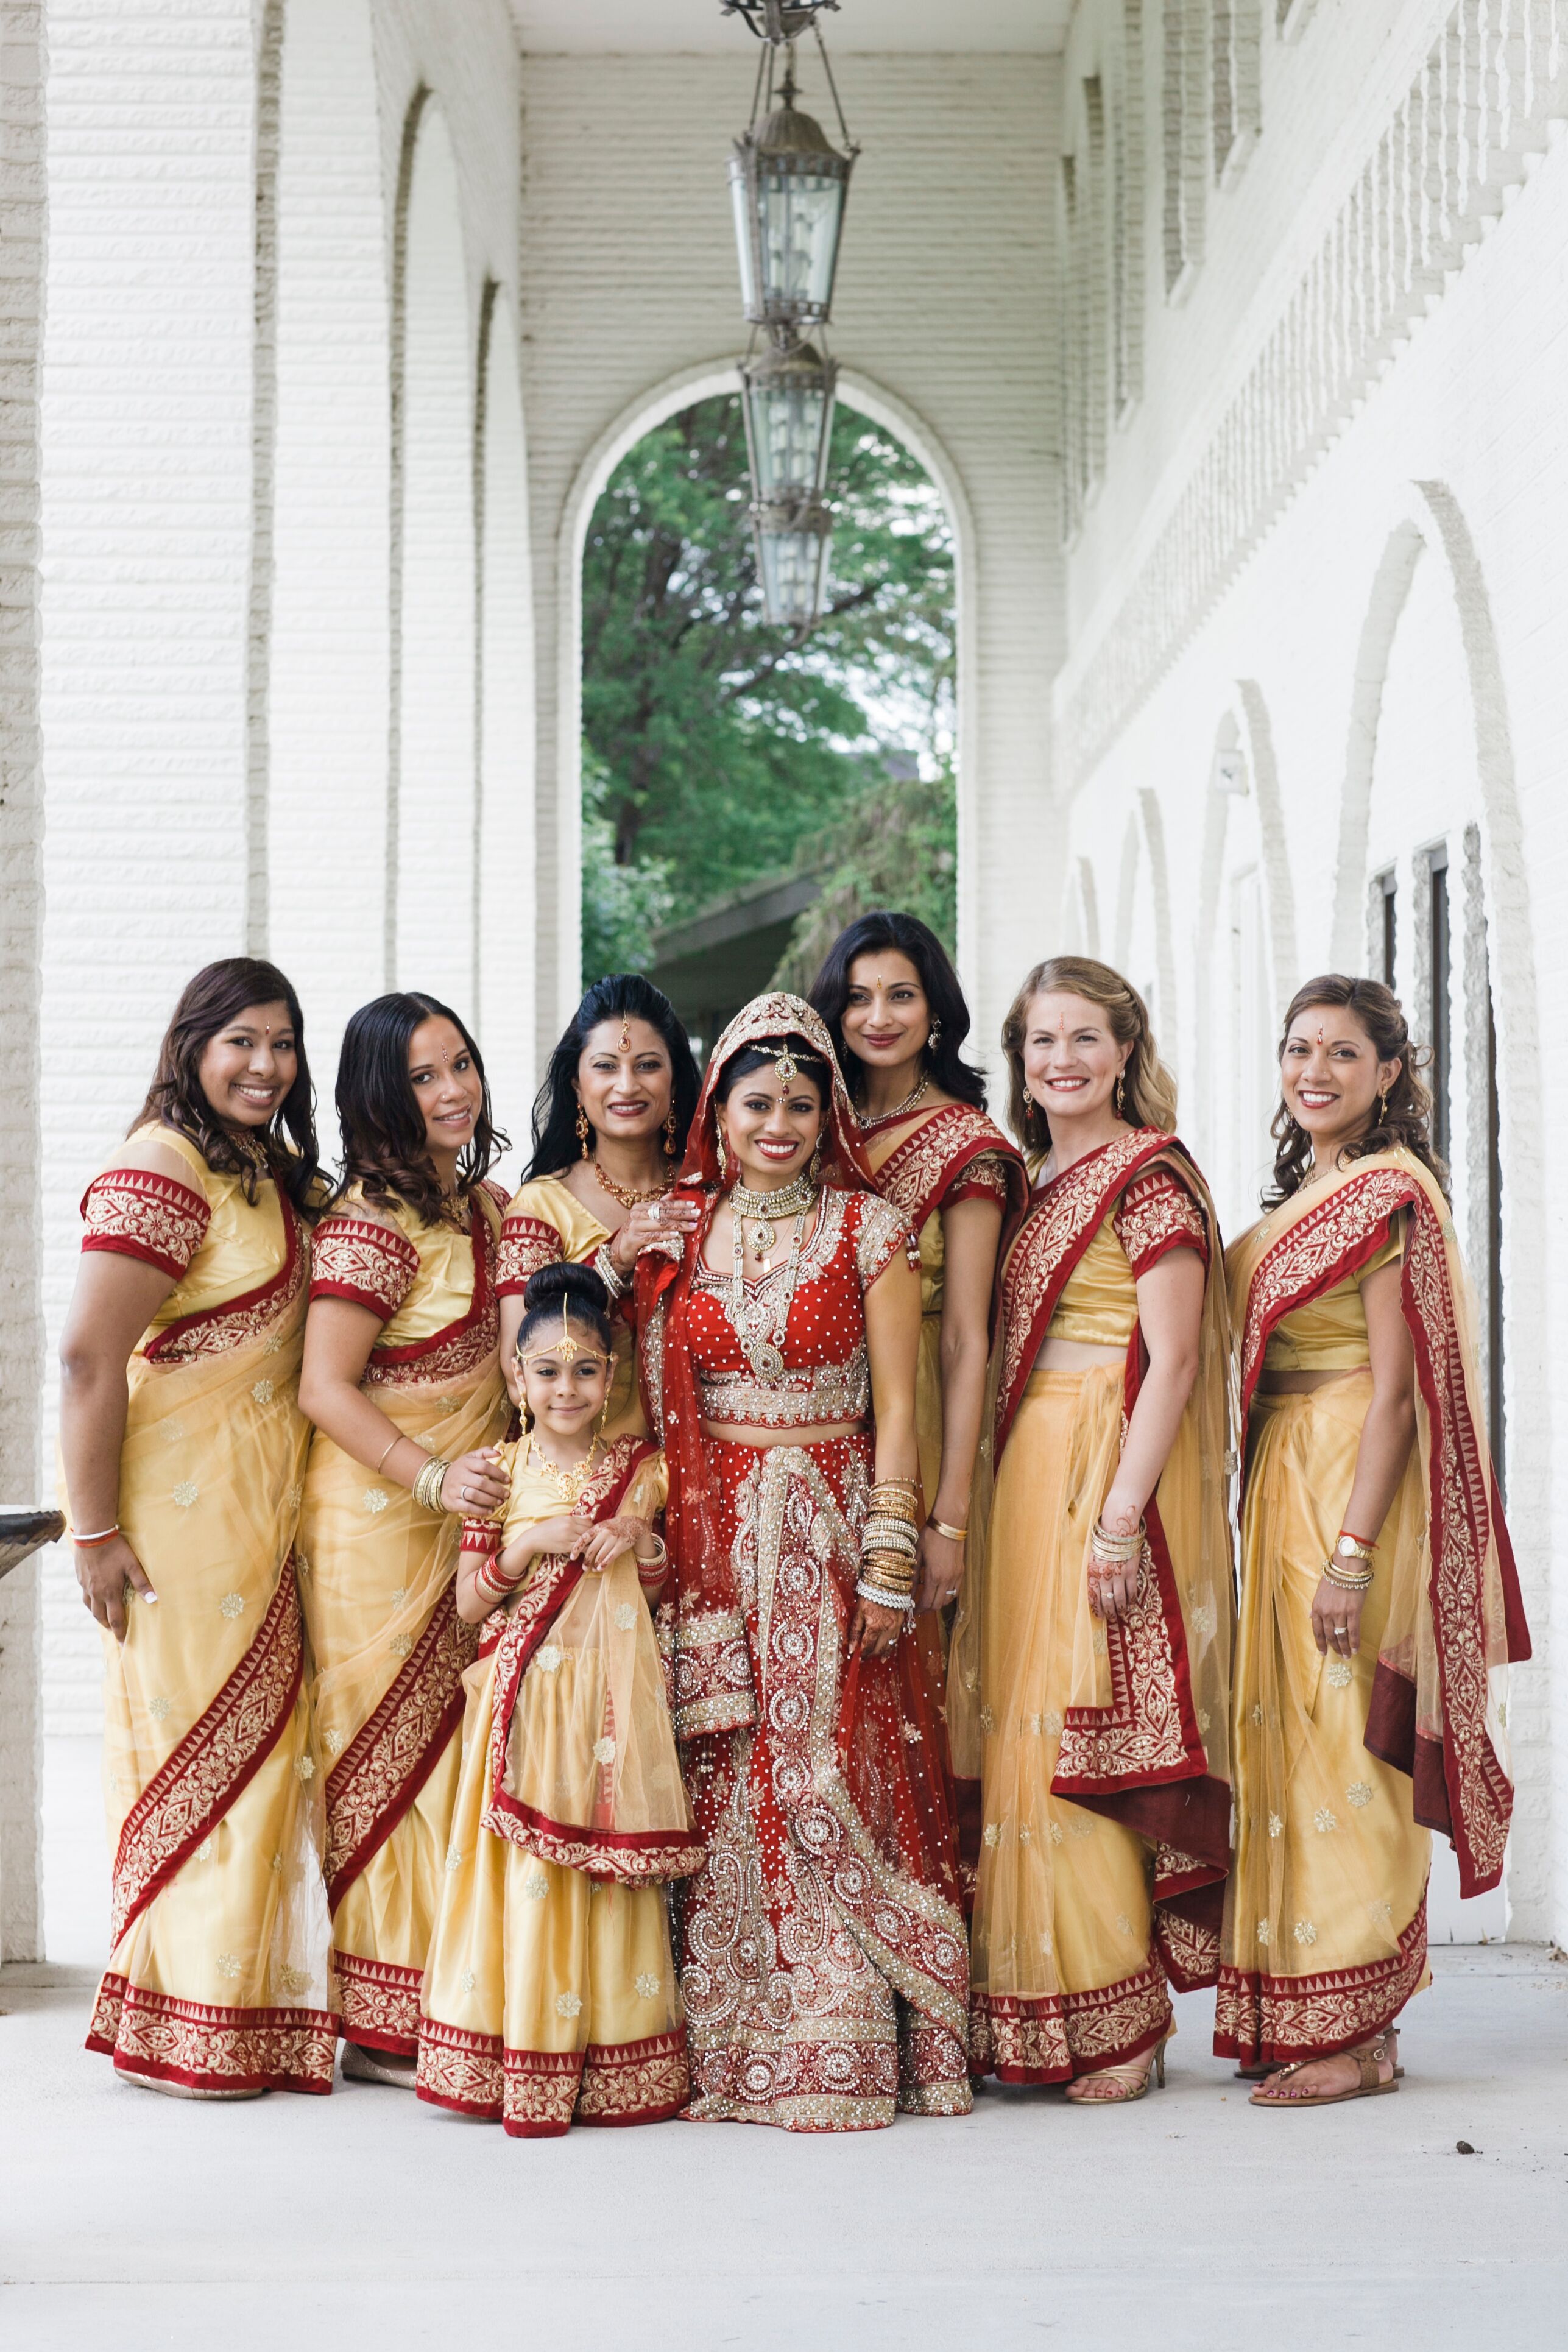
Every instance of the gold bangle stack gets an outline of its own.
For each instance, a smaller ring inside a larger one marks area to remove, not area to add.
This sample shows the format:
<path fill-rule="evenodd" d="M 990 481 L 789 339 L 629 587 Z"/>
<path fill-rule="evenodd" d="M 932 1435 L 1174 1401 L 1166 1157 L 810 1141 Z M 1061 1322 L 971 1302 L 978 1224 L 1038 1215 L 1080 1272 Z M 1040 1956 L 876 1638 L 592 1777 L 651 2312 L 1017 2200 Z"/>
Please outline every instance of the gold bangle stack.
<path fill-rule="evenodd" d="M 1096 1565 L 1110 1573 L 1116 1573 L 1141 1560 L 1146 1537 L 1145 1522 L 1141 1516 L 1135 1531 L 1126 1536 L 1113 1535 L 1104 1528 L 1102 1520 L 1097 1519 L 1091 1536 L 1091 1549 Z"/>
<path fill-rule="evenodd" d="M 913 1608 L 920 1501 L 919 1487 L 911 1482 L 889 1480 L 873 1484 L 861 1535 L 861 1573 L 856 1588 L 858 1596 L 883 1607 L 910 1612 Z"/>
<path fill-rule="evenodd" d="M 414 1501 L 422 1508 L 436 1513 L 442 1513 L 445 1507 L 441 1498 L 442 1486 L 450 1464 L 440 1456 L 434 1456 L 417 1475 L 412 1487 Z"/>
<path fill-rule="evenodd" d="M 1324 1579 L 1338 1589 L 1352 1592 L 1364 1592 L 1372 1586 L 1375 1570 L 1375 1548 L 1347 1533 L 1342 1532 L 1330 1557 L 1324 1561 L 1322 1572 Z M 1352 1569 L 1343 1564 L 1352 1560 L 1360 1562 L 1360 1569 Z"/>

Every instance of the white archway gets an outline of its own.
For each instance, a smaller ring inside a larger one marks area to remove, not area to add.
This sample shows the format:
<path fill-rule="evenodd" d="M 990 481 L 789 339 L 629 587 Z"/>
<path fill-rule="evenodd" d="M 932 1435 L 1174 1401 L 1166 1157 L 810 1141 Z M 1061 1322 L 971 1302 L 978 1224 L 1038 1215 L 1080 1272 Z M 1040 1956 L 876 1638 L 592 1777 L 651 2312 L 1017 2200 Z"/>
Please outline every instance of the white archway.
<path fill-rule="evenodd" d="M 560 1021 L 580 995 L 582 565 L 592 509 L 625 455 L 668 417 L 702 399 L 738 393 L 740 385 L 734 359 L 698 362 L 668 377 L 631 404 L 599 437 L 580 466 L 563 508 L 557 549 L 559 667 L 555 812 L 559 908 L 554 972 L 549 976 Z M 909 405 L 854 369 L 842 368 L 837 383 L 841 399 L 903 443 L 929 475 L 942 499 L 952 530 L 954 550 L 956 757 L 958 858 L 958 964 L 969 984 L 979 941 L 977 814 L 974 806 L 977 744 L 972 681 L 974 663 L 973 604 L 973 525 L 958 470 L 930 429 Z"/>

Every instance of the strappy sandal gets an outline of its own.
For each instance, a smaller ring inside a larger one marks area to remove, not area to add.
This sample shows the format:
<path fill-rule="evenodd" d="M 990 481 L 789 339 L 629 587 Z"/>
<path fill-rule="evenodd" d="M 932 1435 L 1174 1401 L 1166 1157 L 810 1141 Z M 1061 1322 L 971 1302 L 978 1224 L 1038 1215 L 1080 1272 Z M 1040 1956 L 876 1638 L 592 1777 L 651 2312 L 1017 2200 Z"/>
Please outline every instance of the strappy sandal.
<path fill-rule="evenodd" d="M 1147 2095 L 1152 2081 L 1163 2087 L 1165 2080 L 1165 2053 L 1169 2034 L 1153 2047 L 1141 2078 L 1134 2082 L 1132 2064 L 1099 2070 L 1092 2079 L 1117 2084 L 1120 2093 L 1115 2096 L 1097 2095 L 1068 2099 L 1068 2103 L 1077 2107 L 1110 2107 L 1134 2103 Z"/>
<path fill-rule="evenodd" d="M 1291 2098 L 1264 2096 L 1264 2085 L 1253 2094 L 1248 2103 L 1255 2107 L 1289 2108 L 1310 2108 L 1396 2092 L 1403 2070 L 1396 2066 L 1386 2082 L 1380 2078 L 1379 2066 L 1391 2056 L 1385 2034 L 1364 2047 L 1330 2054 L 1355 2059 L 1360 2078 L 1356 2087 L 1335 2093 Z M 1313 2063 L 1322 2063 L 1321 2059 L 1306 2059 L 1288 2064 L 1272 2078 L 1276 2084 L 1283 2084 Z"/>

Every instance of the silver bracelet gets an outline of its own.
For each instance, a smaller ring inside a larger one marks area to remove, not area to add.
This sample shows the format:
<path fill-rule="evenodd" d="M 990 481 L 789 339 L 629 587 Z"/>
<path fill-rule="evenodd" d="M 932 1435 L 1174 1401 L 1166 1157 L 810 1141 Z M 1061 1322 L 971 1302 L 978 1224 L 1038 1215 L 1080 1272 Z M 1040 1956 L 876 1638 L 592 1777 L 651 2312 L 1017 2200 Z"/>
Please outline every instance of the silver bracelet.
<path fill-rule="evenodd" d="M 855 1589 L 858 1596 L 883 1608 L 901 1613 L 912 1614 L 916 1607 L 912 1593 L 907 1596 L 895 1596 L 884 1590 L 859 1580 Z"/>
<path fill-rule="evenodd" d="M 614 1300 L 625 1295 L 627 1284 L 614 1263 L 610 1244 L 606 1243 L 600 1245 L 592 1261 L 593 1270 L 596 1272 Z"/>

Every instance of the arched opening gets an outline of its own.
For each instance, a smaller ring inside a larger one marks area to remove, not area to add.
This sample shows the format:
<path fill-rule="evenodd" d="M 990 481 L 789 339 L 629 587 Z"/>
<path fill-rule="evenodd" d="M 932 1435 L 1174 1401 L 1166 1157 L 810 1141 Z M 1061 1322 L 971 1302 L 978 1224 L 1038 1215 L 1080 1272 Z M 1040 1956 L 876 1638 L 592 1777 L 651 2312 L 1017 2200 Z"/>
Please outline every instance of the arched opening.
<path fill-rule="evenodd" d="M 900 434 L 841 398 L 830 471 L 838 515 L 826 614 L 803 646 L 761 624 L 747 522 L 747 460 L 738 398 L 726 385 L 689 400 L 624 449 L 586 519 L 582 574 L 583 979 L 626 964 L 652 971 L 704 1042 L 747 996 L 776 977 L 802 985 L 836 929 L 862 906 L 894 900 L 922 915 L 952 945 L 957 927 L 955 547 L 942 494 Z"/>
<path fill-rule="evenodd" d="M 428 97 L 416 106 L 407 134 L 414 142 L 398 227 L 399 271 L 395 284 L 394 691 L 391 855 L 388 878 L 386 964 L 388 984 L 428 990 L 467 1014 L 475 982 L 472 924 L 476 780 L 476 599 L 474 447 L 474 357 L 456 162 L 445 118 Z"/>
<path fill-rule="evenodd" d="M 369 0 L 289 0 L 282 25 L 276 244 L 275 438 L 270 519 L 270 645 L 265 641 L 268 763 L 268 950 L 293 979 L 310 1012 L 312 1056 L 329 1091 L 340 1034 L 350 1011 L 375 989 L 384 968 L 383 899 L 386 853 L 390 436 L 388 407 L 389 328 L 380 144 Z"/>

